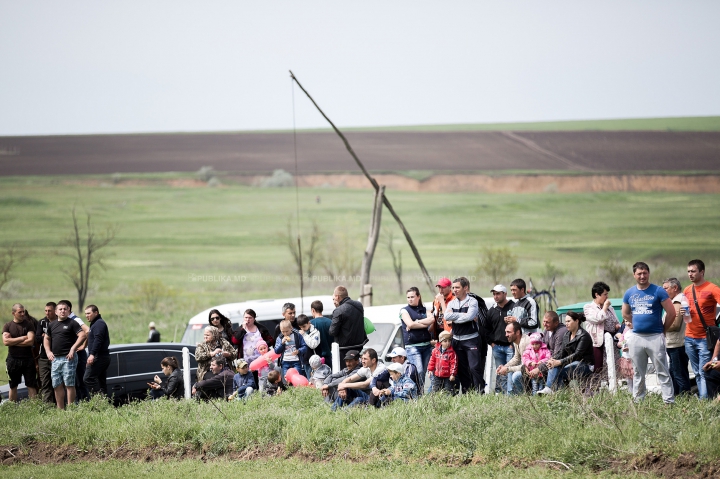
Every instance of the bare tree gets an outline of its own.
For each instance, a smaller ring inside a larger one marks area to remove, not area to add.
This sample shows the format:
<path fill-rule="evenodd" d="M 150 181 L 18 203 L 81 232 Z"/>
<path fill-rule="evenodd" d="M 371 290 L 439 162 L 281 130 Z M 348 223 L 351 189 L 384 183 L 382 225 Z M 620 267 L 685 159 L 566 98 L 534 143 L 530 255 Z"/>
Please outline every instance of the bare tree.
<path fill-rule="evenodd" d="M 77 219 L 76 209 L 72 208 L 73 230 L 64 243 L 71 250 L 60 255 L 70 258 L 73 264 L 66 269 L 65 273 L 76 289 L 78 294 L 78 301 L 77 310 L 82 312 L 89 288 L 90 274 L 98 267 L 105 269 L 103 261 L 106 256 L 104 249 L 115 239 L 117 228 L 109 225 L 101 235 L 96 233 L 91 223 L 91 215 L 86 212 L 86 230 L 82 232 Z"/>
<path fill-rule="evenodd" d="M 321 262 L 321 244 L 323 239 L 323 235 L 317 220 L 313 220 L 309 236 L 305 237 L 306 248 L 302 252 L 303 271 L 306 276 L 312 277 Z M 301 258 L 300 252 L 298 249 L 297 239 L 292 232 L 292 218 L 288 218 L 286 240 L 289 249 L 299 273 L 301 272 L 300 264 Z"/>
<path fill-rule="evenodd" d="M 0 291 L 12 278 L 12 273 L 15 268 L 26 259 L 30 256 L 30 251 L 21 251 L 16 244 L 12 244 L 1 249 L 0 251 Z"/>
<path fill-rule="evenodd" d="M 398 250 L 396 255 L 393 244 L 394 239 L 392 230 L 387 230 L 384 240 L 385 241 L 392 259 L 394 272 L 397 278 L 399 295 L 403 295 L 402 274 L 402 261 L 401 250 Z"/>
<path fill-rule="evenodd" d="M 491 278 L 493 283 L 498 284 L 503 278 L 507 278 L 513 274 L 518 268 L 518 258 L 508 247 L 502 248 L 485 248 L 482 252 L 482 259 L 478 266 L 477 271 Z"/>

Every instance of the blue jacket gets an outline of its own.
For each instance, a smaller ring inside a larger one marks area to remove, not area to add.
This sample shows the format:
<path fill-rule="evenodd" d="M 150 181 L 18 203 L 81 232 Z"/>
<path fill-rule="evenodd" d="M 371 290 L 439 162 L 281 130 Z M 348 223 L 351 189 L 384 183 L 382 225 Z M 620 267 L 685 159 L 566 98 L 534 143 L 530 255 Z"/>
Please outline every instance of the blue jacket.
<path fill-rule="evenodd" d="M 411 379 L 406 376 L 401 376 L 390 388 L 392 395 L 393 400 L 399 399 L 406 401 L 417 398 L 417 386 Z"/>
<path fill-rule="evenodd" d="M 253 373 L 249 372 L 243 376 L 239 373 L 235 373 L 233 380 L 233 393 L 241 389 L 242 389 L 243 393 L 248 386 L 254 389 L 258 389 L 255 383 Z"/>
<path fill-rule="evenodd" d="M 301 334 L 297 330 L 293 329 L 292 332 L 297 350 L 298 350 L 297 361 L 304 363 L 305 362 L 303 359 L 308 349 Z M 282 333 L 277 337 L 274 349 L 275 353 L 281 355 L 281 360 L 285 350 L 285 343 L 282 342 L 283 337 Z"/>

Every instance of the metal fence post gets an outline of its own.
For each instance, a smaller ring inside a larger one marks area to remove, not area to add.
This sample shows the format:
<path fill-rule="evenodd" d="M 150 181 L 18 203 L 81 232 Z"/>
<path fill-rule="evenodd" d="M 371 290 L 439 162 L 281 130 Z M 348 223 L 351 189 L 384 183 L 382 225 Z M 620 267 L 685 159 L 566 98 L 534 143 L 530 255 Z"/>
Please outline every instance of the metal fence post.
<path fill-rule="evenodd" d="M 184 387 L 185 399 L 191 399 L 191 379 L 190 356 L 189 351 L 187 347 L 183 347 L 182 350 L 183 374 L 184 382 Z"/>

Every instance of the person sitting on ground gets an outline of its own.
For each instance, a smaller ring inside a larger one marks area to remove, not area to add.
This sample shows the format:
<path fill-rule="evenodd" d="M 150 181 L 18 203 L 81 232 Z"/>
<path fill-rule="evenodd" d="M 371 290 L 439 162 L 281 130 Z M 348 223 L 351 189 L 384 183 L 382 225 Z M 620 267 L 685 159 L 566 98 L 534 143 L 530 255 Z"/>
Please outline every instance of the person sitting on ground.
<path fill-rule="evenodd" d="M 326 377 L 323 385 L 321 389 L 321 392 L 324 399 L 329 402 L 334 402 L 337 397 L 337 389 L 339 384 L 344 380 L 357 372 L 360 367 L 359 361 L 360 355 L 357 350 L 350 350 L 345 355 L 344 359 L 346 367 L 343 369 Z"/>
<path fill-rule="evenodd" d="M 518 321 L 511 321 L 506 326 L 506 338 L 514 348 L 514 357 L 507 363 L 498 367 L 496 371 L 498 375 L 508 375 L 508 394 L 518 395 L 524 392 L 522 353 L 530 343 L 530 339 L 528 335 L 523 335 L 523 329 L 521 325 Z"/>
<path fill-rule="evenodd" d="M 225 399 L 233 393 L 233 372 L 228 368 L 225 359 L 219 356 L 212 359 L 210 368 L 213 375 L 212 377 L 199 381 L 192 387 L 192 393 L 196 398 L 203 399 L 211 399 L 218 398 Z"/>
<path fill-rule="evenodd" d="M 322 363 L 321 357 L 318 355 L 314 355 L 310 357 L 309 364 L 311 371 L 310 383 L 316 387 L 317 389 L 321 389 L 323 385 L 326 378 L 331 375 L 331 370 L 329 366 Z"/>
<path fill-rule="evenodd" d="M 451 345 L 452 339 L 452 333 L 447 331 L 442 331 L 439 335 L 439 340 L 432 352 L 431 358 L 428 367 L 432 380 L 432 392 L 439 392 L 444 391 L 453 395 L 458 366 L 456 354 Z"/>
<path fill-rule="evenodd" d="M 580 327 L 585 318 L 583 314 L 571 311 L 566 314 L 565 323 L 567 330 L 564 336 L 561 349 L 553 353 L 553 357 L 546 362 L 550 370 L 547 378 L 546 387 L 537 393 L 542 394 L 550 394 L 555 390 L 563 388 L 565 379 L 579 379 L 589 376 L 592 372 L 594 357 L 592 347 L 592 340 L 587 332 Z"/>
<path fill-rule="evenodd" d="M 221 338 L 221 333 L 219 329 L 213 326 L 207 326 L 204 331 L 203 342 L 197 344 L 195 354 L 197 365 L 197 377 L 198 381 L 202 381 L 210 368 L 210 364 L 212 359 L 218 356 L 230 361 L 235 360 L 235 350 L 227 340 Z"/>
<path fill-rule="evenodd" d="M 154 381 L 147 384 L 151 388 L 150 395 L 153 399 L 158 399 L 162 397 L 177 399 L 183 399 L 185 394 L 184 381 L 182 371 L 179 367 L 178 360 L 174 357 L 165 357 L 161 362 L 161 367 L 163 374 L 168 378 L 164 383 L 158 375 L 154 375 Z"/>
<path fill-rule="evenodd" d="M 522 355 L 522 362 L 527 372 L 536 368 L 542 363 L 546 363 L 552 356 L 546 345 L 542 340 L 542 335 L 539 333 L 532 333 L 530 336 L 530 343 L 526 348 Z M 544 377 L 541 373 L 538 377 L 531 378 L 532 393 L 534 396 L 537 392 L 545 387 L 545 381 Z"/>
<path fill-rule="evenodd" d="M 302 336 L 307 348 L 306 357 L 302 358 L 303 366 L 307 366 L 311 355 L 316 355 L 320 352 L 319 348 L 321 340 L 320 333 L 310 321 L 310 319 L 307 315 L 300 314 L 297 318 L 298 331 Z M 306 368 L 306 377 L 310 380 L 312 373 L 311 368 Z"/>
<path fill-rule="evenodd" d="M 288 369 L 295 368 L 299 373 L 304 374 L 303 362 L 302 359 L 307 350 L 307 347 L 301 335 L 297 330 L 293 329 L 290 320 L 284 320 L 280 322 L 280 335 L 277 337 L 274 350 L 276 354 L 281 354 L 282 366 L 282 377 L 286 376 Z"/>
<path fill-rule="evenodd" d="M 286 391 L 288 389 L 283 382 L 280 372 L 276 370 L 273 370 L 268 373 L 267 380 L 267 385 L 265 389 L 265 393 L 270 396 L 275 396 L 280 395 L 282 391 Z"/>
<path fill-rule="evenodd" d="M 720 402 L 720 338 L 716 343 L 713 352 L 711 360 L 702 366 L 705 373 L 705 378 L 708 394 L 708 399 L 713 399 Z"/>
<path fill-rule="evenodd" d="M 425 382 L 421 380 L 421 375 L 416 365 L 408 360 L 408 352 L 403 347 L 395 347 L 391 352 L 387 354 L 387 357 L 391 358 L 391 362 L 401 364 L 404 368 L 403 375 L 409 377 L 418 387 Z M 422 391 L 418 390 L 418 395 L 422 395 Z"/>
<path fill-rule="evenodd" d="M 406 402 L 412 399 L 417 399 L 417 386 L 412 380 L 403 374 L 403 366 L 397 363 L 391 363 L 387 368 L 392 380 L 392 385 L 388 388 L 381 390 L 385 400 L 388 401 L 401 400 Z"/>
<path fill-rule="evenodd" d="M 234 376 L 233 381 L 233 394 L 227 399 L 230 400 L 235 399 L 240 400 L 249 398 L 250 396 L 257 387 L 253 375 L 249 370 L 249 365 L 245 359 L 238 359 L 233 362 L 237 372 Z"/>
<path fill-rule="evenodd" d="M 558 314 L 554 311 L 547 311 L 543 318 L 543 341 L 552 355 L 554 351 L 561 349 L 562 345 L 562 339 L 566 330 L 565 324 L 560 323 Z M 546 363 L 540 363 L 536 368 L 527 371 L 528 377 L 532 379 L 542 376 L 547 378 L 548 368 Z"/>
<path fill-rule="evenodd" d="M 345 379 L 338 385 L 338 396 L 333 405 L 333 410 L 345 406 L 355 406 L 367 403 L 369 400 L 371 392 L 370 385 L 373 377 L 376 377 L 386 369 L 384 363 L 378 362 L 377 352 L 373 348 L 368 348 L 363 354 L 361 359 L 363 366 L 356 373 Z M 402 366 L 398 365 L 403 370 Z"/>

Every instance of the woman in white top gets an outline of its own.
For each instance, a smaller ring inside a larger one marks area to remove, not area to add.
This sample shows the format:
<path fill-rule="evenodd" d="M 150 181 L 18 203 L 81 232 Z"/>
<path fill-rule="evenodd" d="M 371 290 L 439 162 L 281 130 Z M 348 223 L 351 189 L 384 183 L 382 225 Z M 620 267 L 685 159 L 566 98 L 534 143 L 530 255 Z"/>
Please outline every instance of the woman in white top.
<path fill-rule="evenodd" d="M 608 299 L 610 288 L 605 282 L 596 282 L 593 286 L 591 292 L 594 300 L 584 306 L 584 314 L 586 321 L 586 326 L 585 328 L 591 337 L 593 345 L 594 369 L 596 373 L 601 371 L 604 363 L 604 334 L 607 330 L 613 337 L 620 326 L 618 319 L 609 299 Z"/>

